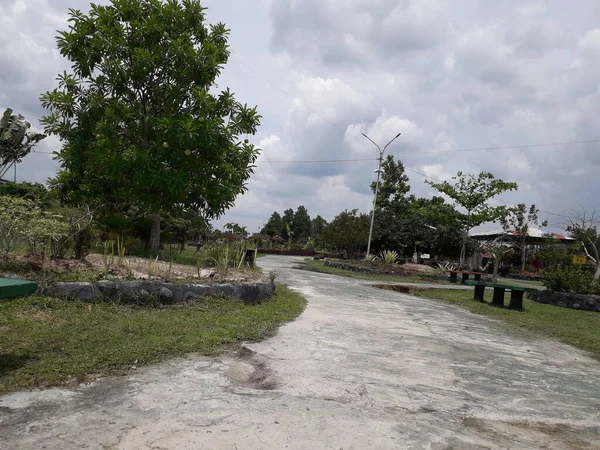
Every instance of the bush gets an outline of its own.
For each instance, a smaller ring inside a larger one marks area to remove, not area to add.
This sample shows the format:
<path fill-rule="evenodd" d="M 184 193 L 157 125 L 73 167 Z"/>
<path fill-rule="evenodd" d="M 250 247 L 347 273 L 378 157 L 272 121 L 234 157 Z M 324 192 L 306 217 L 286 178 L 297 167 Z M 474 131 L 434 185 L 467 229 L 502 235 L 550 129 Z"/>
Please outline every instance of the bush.
<path fill-rule="evenodd" d="M 570 265 L 572 266 L 560 267 L 543 273 L 543 284 L 550 290 L 560 292 L 564 292 L 580 294 L 600 294 L 600 280 L 594 280 L 594 268 L 590 266 L 581 266 L 581 267 Z"/>
<path fill-rule="evenodd" d="M 57 244 L 68 235 L 69 226 L 61 216 L 53 215 L 42 210 L 32 201 L 16 197 L 4 196 L 0 204 L 0 250 L 6 255 L 14 250 L 19 243 L 26 244 L 33 255 L 51 256 Z"/>

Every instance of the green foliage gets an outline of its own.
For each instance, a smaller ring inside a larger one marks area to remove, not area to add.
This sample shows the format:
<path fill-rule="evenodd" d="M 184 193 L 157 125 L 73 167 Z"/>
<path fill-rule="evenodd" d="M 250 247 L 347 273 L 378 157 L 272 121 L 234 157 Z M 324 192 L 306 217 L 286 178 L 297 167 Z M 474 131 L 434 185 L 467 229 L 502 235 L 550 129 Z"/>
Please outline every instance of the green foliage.
<path fill-rule="evenodd" d="M 273 237 L 274 236 L 279 236 L 283 237 L 284 229 L 285 228 L 283 222 L 281 215 L 276 211 L 272 213 L 272 214 L 260 233 L 266 235 Z"/>
<path fill-rule="evenodd" d="M 381 260 L 385 263 L 389 265 L 393 265 L 397 263 L 399 258 L 399 254 L 395 251 L 390 250 L 386 250 L 381 252 L 380 255 Z"/>
<path fill-rule="evenodd" d="M 0 303 L 0 323 L 3 357 L 0 361 L 0 393 L 37 387 L 42 388 L 82 381 L 94 377 L 127 372 L 133 365 L 138 366 L 193 352 L 213 356 L 229 349 L 233 343 L 246 340 L 255 341 L 268 336 L 281 324 L 298 316 L 305 307 L 305 299 L 282 285 L 278 285 L 274 296 L 259 305 L 248 305 L 229 298 L 200 298 L 193 302 L 174 305 L 130 305 L 106 302 L 98 303 L 38 297 L 23 298 Z M 23 363 L 10 368 L 10 355 L 21 355 Z"/>
<path fill-rule="evenodd" d="M 382 171 L 376 205 L 377 207 L 386 208 L 392 206 L 398 207 L 402 203 L 406 201 L 405 196 L 410 190 L 409 179 L 405 172 L 404 164 L 400 161 L 395 162 L 393 155 L 388 155 L 383 163 L 381 167 Z M 376 182 L 371 183 L 371 190 L 375 193 Z"/>
<path fill-rule="evenodd" d="M 259 150 L 241 136 L 256 133 L 261 118 L 256 109 L 238 103 L 228 89 L 214 94 L 215 82 L 229 58 L 228 29 L 222 23 L 207 26 L 204 9 L 198 0 L 164 2 L 157 0 L 113 0 L 108 6 L 92 4 L 89 14 L 70 9 L 69 30 L 59 32 L 57 43 L 60 53 L 72 62 L 72 71 L 58 76 L 58 88 L 41 95 L 42 104 L 50 113 L 42 119 L 46 131 L 61 138 L 64 144 L 57 158 L 62 169 L 51 184 L 58 189 L 61 199 L 70 204 L 130 205 L 154 216 L 152 238 L 153 250 L 158 251 L 160 242 L 160 214 L 182 206 L 203 211 L 204 217 L 217 217 L 234 204 L 237 195 L 247 190 L 246 183 L 253 169 Z"/>
<path fill-rule="evenodd" d="M 600 282 L 594 279 L 595 270 L 593 266 L 584 266 L 568 265 L 568 266 L 556 268 L 552 270 L 544 271 L 543 276 L 543 283 L 549 290 L 561 292 L 567 292 L 579 294 L 600 294 Z"/>
<path fill-rule="evenodd" d="M 516 206 L 507 210 L 507 214 L 500 218 L 503 228 L 505 232 L 514 232 L 518 233 L 517 238 L 519 242 L 521 253 L 521 270 L 525 270 L 525 267 L 527 259 L 527 243 L 529 228 L 535 225 L 536 226 L 547 227 L 547 220 L 539 224 L 539 210 L 533 203 L 529 208 L 523 203 Z"/>
<path fill-rule="evenodd" d="M 57 248 L 57 244 L 68 236 L 69 226 L 62 217 L 45 212 L 34 203 L 29 200 L 13 197 L 5 196 L 0 203 L 0 249 L 6 257 L 20 243 L 25 243 L 28 247 L 31 254 L 52 257 L 53 251 Z"/>
<path fill-rule="evenodd" d="M 32 201 L 44 209 L 47 209 L 51 207 L 53 203 L 53 196 L 44 186 L 38 183 L 30 183 L 24 182 L 20 183 L 7 182 L 0 184 L 0 197 L 7 196 L 17 197 Z"/>
<path fill-rule="evenodd" d="M 32 150 L 33 146 L 46 137 L 45 135 L 36 132 L 28 131 L 32 125 L 21 115 L 13 115 L 11 109 L 6 109 L 0 119 L 0 179 L 5 175 L 8 170 L 13 164 L 18 163 Z"/>
<path fill-rule="evenodd" d="M 360 214 L 357 209 L 350 211 L 346 210 L 336 216 L 332 222 L 325 228 L 324 235 L 324 243 L 327 248 L 334 251 L 343 251 L 349 257 L 365 248 L 367 244 L 370 220 L 370 216 L 366 214 Z"/>
<path fill-rule="evenodd" d="M 293 235 L 296 239 L 300 239 L 307 240 L 311 235 L 311 219 L 306 208 L 303 205 L 299 206 L 294 214 L 292 223 L 291 228 Z"/>
<path fill-rule="evenodd" d="M 518 185 L 513 182 L 506 182 L 496 178 L 490 172 L 482 172 L 476 176 L 459 172 L 452 178 L 453 182 L 446 181 L 438 183 L 427 180 L 425 182 L 440 192 L 447 195 L 459 206 L 466 210 L 462 223 L 463 236 L 460 260 L 461 267 L 464 265 L 468 232 L 473 228 L 484 223 L 498 220 L 506 214 L 506 207 L 493 207 L 488 204 L 489 200 L 504 192 L 518 189 Z"/>

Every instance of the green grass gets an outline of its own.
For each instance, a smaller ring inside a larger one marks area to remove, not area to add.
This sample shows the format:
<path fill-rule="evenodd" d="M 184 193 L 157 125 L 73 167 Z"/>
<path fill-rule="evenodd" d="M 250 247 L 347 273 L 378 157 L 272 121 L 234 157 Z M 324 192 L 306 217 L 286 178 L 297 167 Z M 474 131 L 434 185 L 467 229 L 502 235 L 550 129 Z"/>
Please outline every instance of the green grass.
<path fill-rule="evenodd" d="M 443 289 L 433 289 L 423 290 L 417 289 L 410 292 L 414 295 L 430 299 L 434 299 L 461 306 L 474 313 L 487 316 L 504 321 L 510 327 L 528 330 L 547 337 L 554 338 L 568 344 L 590 352 L 595 358 L 600 359 L 600 314 L 595 312 L 576 310 L 538 303 L 524 297 L 523 303 L 524 311 L 516 311 L 505 308 L 491 306 L 490 304 L 473 301 L 473 290 L 466 291 Z M 485 296 L 491 298 L 491 293 L 488 289 Z"/>
<path fill-rule="evenodd" d="M 133 366 L 137 366 L 192 352 L 198 352 L 205 355 L 217 355 L 230 345 L 241 340 L 256 340 L 265 337 L 281 324 L 297 317 L 304 309 L 305 299 L 282 285 L 278 285 L 276 294 L 268 301 L 256 306 L 245 305 L 227 298 L 203 298 L 192 304 L 165 306 L 159 308 L 127 306 L 108 303 L 88 303 L 41 297 L 24 298 L 0 303 L 0 393 L 29 388 L 63 385 L 102 375 L 126 373 Z"/>
<path fill-rule="evenodd" d="M 347 270 L 334 268 L 325 266 L 324 261 L 312 260 L 308 259 L 304 261 L 306 269 L 317 272 L 348 277 L 356 279 L 372 281 L 382 281 L 397 282 L 416 283 L 439 284 L 450 284 L 450 282 L 441 280 L 423 278 L 418 275 L 405 276 L 383 275 L 361 272 L 355 272 Z"/>

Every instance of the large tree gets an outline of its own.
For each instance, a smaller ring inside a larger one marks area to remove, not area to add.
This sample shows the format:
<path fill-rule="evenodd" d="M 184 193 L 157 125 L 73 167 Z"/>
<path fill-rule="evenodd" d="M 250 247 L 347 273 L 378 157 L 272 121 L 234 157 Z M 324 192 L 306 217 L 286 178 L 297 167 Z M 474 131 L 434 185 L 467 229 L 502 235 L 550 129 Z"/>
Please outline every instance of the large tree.
<path fill-rule="evenodd" d="M 215 82 L 230 57 L 228 42 L 229 31 L 224 24 L 207 25 L 204 8 L 198 0 L 112 0 L 108 6 L 92 4 L 88 15 L 71 8 L 69 29 L 58 34 L 57 43 L 60 53 L 72 62 L 72 72 L 58 75 L 58 88 L 41 95 L 42 104 L 51 112 L 42 120 L 48 132 L 59 136 L 64 144 L 58 158 L 62 169 L 51 184 L 58 188 L 63 201 L 75 204 L 131 203 L 152 215 L 151 248 L 159 250 L 161 213 L 182 207 L 200 210 L 205 217 L 216 217 L 232 206 L 237 195 L 244 192 L 259 151 L 242 135 L 255 134 L 261 120 L 256 109 L 238 103 L 228 89 L 217 94 Z"/>
<path fill-rule="evenodd" d="M 343 251 L 349 257 L 365 248 L 366 248 L 369 229 L 369 223 L 370 217 L 366 214 L 361 214 L 355 209 L 351 211 L 346 210 L 337 215 L 329 225 L 325 228 L 323 237 L 325 246 L 330 250 Z"/>
<path fill-rule="evenodd" d="M 452 199 L 456 205 L 462 207 L 465 211 L 462 230 L 463 234 L 460 257 L 460 267 L 464 266 L 468 234 L 471 229 L 484 223 L 498 220 L 507 212 L 504 206 L 493 207 L 488 204 L 489 200 L 504 192 L 518 189 L 518 185 L 513 182 L 505 182 L 500 179 L 496 179 L 492 173 L 485 172 L 475 175 L 458 172 L 451 182 L 446 181 L 437 183 L 427 180 L 425 182 Z"/>
<path fill-rule="evenodd" d="M 517 233 L 517 238 L 519 243 L 519 247 L 521 251 L 521 271 L 525 271 L 525 266 L 527 259 L 527 244 L 529 233 L 529 229 L 533 226 L 547 227 L 547 221 L 539 222 L 539 209 L 533 204 L 528 208 L 523 202 L 515 207 L 507 210 L 507 214 L 500 219 L 504 230 L 507 232 L 513 232 Z"/>
<path fill-rule="evenodd" d="M 298 239 L 308 239 L 311 234 L 311 219 L 306 208 L 303 205 L 299 206 L 294 214 L 293 221 L 291 225 L 291 228 L 295 238 Z"/>
<path fill-rule="evenodd" d="M 261 233 L 272 237 L 275 236 L 282 236 L 285 228 L 281 215 L 276 211 L 272 213 L 272 214 L 267 222 L 260 232 Z"/>

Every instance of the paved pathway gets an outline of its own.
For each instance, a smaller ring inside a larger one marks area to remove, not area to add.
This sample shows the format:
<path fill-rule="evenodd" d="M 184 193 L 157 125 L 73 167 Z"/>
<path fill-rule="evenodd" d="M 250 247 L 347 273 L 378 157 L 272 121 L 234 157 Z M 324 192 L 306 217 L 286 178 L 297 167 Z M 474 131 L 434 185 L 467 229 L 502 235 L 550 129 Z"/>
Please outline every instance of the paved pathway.
<path fill-rule="evenodd" d="M 304 314 L 264 342 L 247 344 L 240 351 L 217 358 L 190 356 L 140 370 L 132 376 L 107 378 L 76 389 L 13 394 L 0 398 L 0 448 L 13 449 L 97 448 L 126 449 L 429 449 L 600 449 L 600 363 L 561 343 L 508 334 L 499 323 L 469 313 L 457 307 L 369 287 L 356 280 L 292 269 L 298 260 L 282 257 L 260 258 L 260 266 L 278 271 L 278 278 L 306 296 L 309 303 Z"/>

